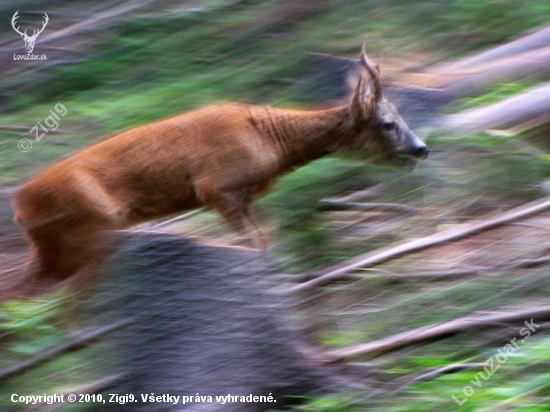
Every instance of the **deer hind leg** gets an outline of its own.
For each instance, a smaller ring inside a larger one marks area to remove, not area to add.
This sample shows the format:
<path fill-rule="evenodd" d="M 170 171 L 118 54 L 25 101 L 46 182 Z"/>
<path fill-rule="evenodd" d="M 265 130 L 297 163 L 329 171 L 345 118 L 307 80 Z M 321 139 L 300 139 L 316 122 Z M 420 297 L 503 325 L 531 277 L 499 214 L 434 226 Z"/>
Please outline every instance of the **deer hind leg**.
<path fill-rule="evenodd" d="M 53 224 L 31 229 L 28 234 L 32 242 L 32 255 L 29 268 L 31 276 L 39 281 L 56 282 L 64 280 L 75 274 L 83 267 L 93 261 L 99 239 L 97 230 L 92 227 L 84 227 L 74 226 L 70 228 L 66 225 L 59 225 L 52 228 Z"/>
<path fill-rule="evenodd" d="M 31 257 L 27 269 L 27 273 L 30 278 L 29 280 L 43 282 L 55 281 L 58 276 L 56 276 L 59 259 L 59 244 L 45 233 L 38 230 L 34 230 L 27 233 L 32 243 L 31 250 Z"/>
<path fill-rule="evenodd" d="M 82 173 L 78 174 L 74 173 L 66 191 L 71 197 L 66 197 L 64 192 L 55 192 L 50 199 L 42 197 L 40 193 L 35 191 L 27 193 L 26 203 L 30 205 L 49 205 L 40 209 L 40 215 L 35 211 L 36 207 L 21 211 L 16 219 L 25 229 L 32 244 L 32 256 L 28 274 L 37 280 L 58 281 L 67 279 L 87 266 L 95 266 L 99 251 L 102 231 L 121 227 L 125 218 L 126 210 L 96 182 Z"/>
<path fill-rule="evenodd" d="M 27 207 L 17 211 L 16 220 L 24 229 L 31 244 L 31 255 L 26 273 L 29 280 L 36 280 L 42 283 L 50 283 L 68 277 L 78 265 L 78 258 L 76 253 L 66 253 L 72 242 L 67 237 L 64 221 L 67 217 L 54 207 L 43 214 L 33 209 L 45 209 L 42 205 L 46 202 L 41 202 L 35 198 L 30 199 L 29 204 L 42 206 L 38 208 Z M 49 206 L 55 204 L 50 200 Z"/>

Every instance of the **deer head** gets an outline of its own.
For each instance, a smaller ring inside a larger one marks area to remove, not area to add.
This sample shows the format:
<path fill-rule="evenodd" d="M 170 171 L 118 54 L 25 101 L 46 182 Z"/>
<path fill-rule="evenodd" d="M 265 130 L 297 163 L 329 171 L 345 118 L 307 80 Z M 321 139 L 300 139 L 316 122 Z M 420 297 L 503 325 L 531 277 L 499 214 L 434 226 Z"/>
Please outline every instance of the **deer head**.
<path fill-rule="evenodd" d="M 30 36 L 27 35 L 27 29 L 23 33 L 19 29 L 20 26 L 15 27 L 18 16 L 18 11 L 16 11 L 12 18 L 12 26 L 15 31 L 20 34 L 25 43 L 25 47 L 28 54 L 32 53 L 35 45 L 36 40 L 39 35 L 44 29 L 48 23 L 49 19 L 48 15 L 44 12 L 44 17 L 45 21 L 43 23 L 43 27 L 39 30 L 33 30 L 33 34 Z"/>
<path fill-rule="evenodd" d="M 365 52 L 364 44 L 359 62 L 363 70 L 361 74 L 351 102 L 351 113 L 357 133 L 355 147 L 359 149 L 368 147 L 375 156 L 376 163 L 397 165 L 408 169 L 414 169 L 421 158 L 426 158 L 429 153 L 429 149 L 409 128 L 393 104 L 384 97 L 379 65 L 375 65 L 370 61 Z"/>

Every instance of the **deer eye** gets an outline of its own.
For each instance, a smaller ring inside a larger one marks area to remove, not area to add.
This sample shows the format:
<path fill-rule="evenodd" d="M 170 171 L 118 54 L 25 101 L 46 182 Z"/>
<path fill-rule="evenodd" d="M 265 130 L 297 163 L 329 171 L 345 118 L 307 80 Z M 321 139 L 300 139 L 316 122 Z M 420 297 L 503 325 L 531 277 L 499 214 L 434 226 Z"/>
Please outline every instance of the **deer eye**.
<path fill-rule="evenodd" d="M 385 131 L 390 131 L 395 130 L 397 126 L 395 122 L 391 121 L 392 122 L 384 122 L 382 126 Z"/>

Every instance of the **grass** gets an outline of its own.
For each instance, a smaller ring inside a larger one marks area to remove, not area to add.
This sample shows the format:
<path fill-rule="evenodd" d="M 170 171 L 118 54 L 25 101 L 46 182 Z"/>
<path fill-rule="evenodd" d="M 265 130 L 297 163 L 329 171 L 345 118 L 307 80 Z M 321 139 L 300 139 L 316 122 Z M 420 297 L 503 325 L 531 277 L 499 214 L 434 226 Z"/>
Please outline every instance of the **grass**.
<path fill-rule="evenodd" d="M 466 2 L 454 0 L 440 3 L 402 1 L 384 5 L 376 1 L 354 2 L 324 2 L 305 18 L 280 26 L 276 15 L 284 9 L 275 1 L 250 2 L 229 14 L 215 8 L 209 12 L 182 12 L 159 19 L 128 16 L 102 36 L 103 42 L 84 51 L 85 61 L 69 65 L 55 65 L 46 69 L 31 88 L 10 85 L 17 77 L 0 87 L 0 91 L 11 98 L 0 109 L 4 124 L 19 125 L 31 128 L 36 122 L 44 119 L 55 103 L 62 102 L 70 111 L 60 127 L 68 131 L 65 139 L 49 140 L 57 147 L 50 150 L 48 141 L 23 157 L 14 149 L 19 136 L 30 136 L 23 132 L 16 136 L 5 132 L 0 135 L 0 180 L 7 184 L 16 184 L 28 177 L 27 169 L 37 170 L 61 157 L 112 133 L 219 101 L 236 100 L 260 104 L 299 106 L 312 103 L 295 81 L 306 69 L 308 51 L 346 55 L 357 55 L 361 43 L 366 36 L 371 54 L 398 55 L 412 51 L 429 50 L 435 55 L 461 52 L 501 41 L 510 36 L 541 23 L 550 12 L 548 2 L 531 0 L 520 4 L 506 0 L 486 2 Z M 467 39 L 461 37 L 463 33 L 470 33 Z"/>

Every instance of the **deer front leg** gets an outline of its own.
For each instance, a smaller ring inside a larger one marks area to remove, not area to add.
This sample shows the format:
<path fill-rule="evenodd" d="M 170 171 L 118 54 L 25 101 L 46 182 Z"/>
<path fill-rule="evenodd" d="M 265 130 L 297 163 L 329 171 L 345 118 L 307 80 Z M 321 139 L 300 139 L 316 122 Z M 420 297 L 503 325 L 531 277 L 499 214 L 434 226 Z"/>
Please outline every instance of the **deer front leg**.
<path fill-rule="evenodd" d="M 244 217 L 246 221 L 252 229 L 255 234 L 252 238 L 253 247 L 266 251 L 272 243 L 272 238 L 267 236 L 264 229 L 262 224 L 258 223 L 258 219 L 256 215 L 252 212 L 253 208 L 249 205 L 244 209 Z"/>
<path fill-rule="evenodd" d="M 252 247 L 264 250 L 269 246 L 263 233 L 260 227 L 250 212 L 251 196 L 247 193 L 243 191 L 223 192 L 217 192 L 202 190 L 198 188 L 197 192 L 206 206 L 219 212 L 223 217 L 238 234 L 249 239 Z"/>

